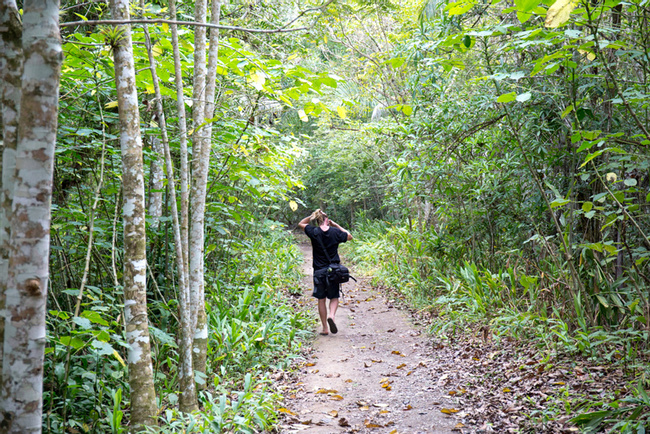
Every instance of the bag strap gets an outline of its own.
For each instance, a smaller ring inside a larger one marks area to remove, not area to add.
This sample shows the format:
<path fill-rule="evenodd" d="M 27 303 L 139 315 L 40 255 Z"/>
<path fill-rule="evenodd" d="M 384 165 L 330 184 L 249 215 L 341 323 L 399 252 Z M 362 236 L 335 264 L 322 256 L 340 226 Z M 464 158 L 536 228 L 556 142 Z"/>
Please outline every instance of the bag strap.
<path fill-rule="evenodd" d="M 320 244 L 325 254 L 328 261 L 328 263 L 332 263 L 331 259 L 328 253 L 320 236 L 318 237 L 316 237 Z M 322 235 L 322 229 L 321 231 L 321 237 Z"/>

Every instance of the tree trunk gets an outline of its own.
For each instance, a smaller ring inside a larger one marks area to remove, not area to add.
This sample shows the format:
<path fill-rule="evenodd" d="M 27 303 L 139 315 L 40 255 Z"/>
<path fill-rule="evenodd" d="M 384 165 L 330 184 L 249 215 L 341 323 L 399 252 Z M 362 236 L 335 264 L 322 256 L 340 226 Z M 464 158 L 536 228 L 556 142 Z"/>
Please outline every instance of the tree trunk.
<path fill-rule="evenodd" d="M 126 325 L 126 338 L 129 346 L 128 355 L 129 381 L 131 392 L 131 421 L 134 426 L 149 425 L 153 424 L 157 409 L 153 379 L 146 299 L 146 251 L 143 162 L 142 153 L 142 143 L 139 124 L 140 118 L 136 88 L 131 35 L 130 26 L 122 26 L 121 38 L 113 43 L 115 72 L 120 128 L 120 143 L 122 155 L 124 203 L 123 210 L 124 240 L 124 313 Z M 110 6 L 113 19 L 122 20 L 129 20 L 129 4 L 127 0 L 111 0 Z"/>
<path fill-rule="evenodd" d="M 184 266 L 184 270 L 188 273 L 189 267 L 189 244 L 188 240 L 189 222 L 189 176 L 188 161 L 187 138 L 187 126 L 181 65 L 177 26 L 171 25 L 172 42 L 174 62 L 175 80 L 175 84 L 177 96 L 177 101 L 180 155 L 180 203 L 181 213 L 180 218 L 182 246 Z M 175 0 L 169 0 L 170 18 L 175 21 L 177 20 Z M 186 275 L 186 279 L 189 283 L 189 275 Z"/>
<path fill-rule="evenodd" d="M 169 194 L 171 198 L 170 208 L 173 222 L 174 243 L 179 284 L 180 348 L 180 366 L 179 379 L 181 395 L 179 405 L 181 411 L 189 413 L 198 410 L 198 406 L 193 367 L 192 342 L 193 335 L 192 322 L 192 316 L 189 305 L 190 295 L 184 258 L 181 226 L 179 220 L 176 197 L 176 191 L 173 164 L 169 147 L 168 135 L 158 77 L 156 71 L 155 59 L 153 55 L 148 29 L 144 25 L 145 38 L 151 70 L 156 102 L 155 109 L 159 120 L 168 178 Z"/>
<path fill-rule="evenodd" d="M 197 212 L 193 219 L 193 228 L 197 225 L 201 230 L 201 246 L 200 265 L 201 275 L 200 287 L 198 296 L 197 319 L 193 344 L 194 370 L 202 373 L 206 373 L 207 347 L 208 337 L 207 318 L 205 308 L 204 272 L 204 234 L 205 206 L 207 190 L 207 183 L 211 150 L 212 123 L 208 123 L 202 130 L 202 140 L 198 162 L 200 166 L 194 175 L 196 189 L 192 192 L 198 197 L 193 196 L 193 211 L 196 206 Z M 205 119 L 210 119 L 214 116 L 216 87 L 216 73 L 218 58 L 219 30 L 212 28 L 210 32 L 210 45 L 206 80 L 205 105 Z M 212 0 L 211 23 L 218 24 L 220 19 L 221 0 Z"/>
<path fill-rule="evenodd" d="M 57 0 L 26 0 L 23 9 L 23 56 L 25 68 L 22 76 L 15 162 L 15 184 L 13 194 L 10 247 L 6 296 L 6 317 L 4 341 L 2 406 L 3 412 L 2 431 L 10 433 L 40 433 L 42 425 L 42 400 L 44 351 L 46 342 L 46 311 L 49 258 L 52 180 L 57 126 L 59 81 L 62 58 L 62 51 L 58 25 L 59 5 Z"/>
<path fill-rule="evenodd" d="M 192 327 L 196 331 L 199 318 L 206 315 L 199 306 L 204 289 L 204 264 L 203 260 L 204 250 L 204 215 L 205 209 L 204 192 L 206 187 L 204 179 L 203 169 L 204 169 L 202 148 L 210 148 L 209 137 L 206 138 L 205 115 L 205 91 L 207 70 L 206 65 L 206 32 L 204 27 L 197 27 L 195 31 L 194 76 L 192 115 L 194 125 L 193 140 L 193 163 L 190 205 L 191 212 L 189 238 L 189 267 L 192 321 Z M 195 22 L 206 23 L 207 7 L 207 0 L 196 0 L 195 5 Z M 195 343 L 192 352 L 196 354 L 197 349 Z M 194 357 L 194 368 L 196 371 L 196 357 Z"/>
<path fill-rule="evenodd" d="M 11 235 L 10 221 L 15 179 L 15 155 L 17 144 L 18 117 L 20 108 L 20 98 L 21 80 L 23 59 L 21 42 L 22 36 L 22 29 L 17 6 L 14 0 L 0 0 L 0 104 L 3 128 L 2 135 L 2 148 L 0 148 L 0 178 L 1 182 L 0 197 L 0 311 L 5 309 L 5 292 L 7 283 L 10 235 Z M 2 396 L 2 376 L 5 316 L 0 314 L 0 401 Z"/>
<path fill-rule="evenodd" d="M 152 221 L 151 226 L 154 229 L 158 229 L 161 215 L 162 217 L 163 197 L 163 181 L 164 175 L 162 167 L 163 147 L 159 138 L 157 137 L 152 137 L 151 142 L 153 158 L 150 167 L 150 185 L 151 191 L 149 192 L 148 205 L 148 214 Z"/>

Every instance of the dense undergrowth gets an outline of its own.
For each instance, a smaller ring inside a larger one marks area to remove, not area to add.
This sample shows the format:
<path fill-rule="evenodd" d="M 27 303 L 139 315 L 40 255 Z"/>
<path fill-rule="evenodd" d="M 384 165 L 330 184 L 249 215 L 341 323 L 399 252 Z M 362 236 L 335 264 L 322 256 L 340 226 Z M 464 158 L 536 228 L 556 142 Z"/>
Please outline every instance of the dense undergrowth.
<path fill-rule="evenodd" d="M 479 262 L 468 262 L 453 238 L 435 230 L 411 231 L 407 227 L 378 221 L 365 221 L 355 228 L 356 242 L 346 246 L 346 254 L 378 282 L 395 289 L 409 306 L 431 318 L 431 331 L 437 338 L 450 341 L 482 331 L 498 342 L 503 339 L 520 342 L 521 346 L 534 345 L 541 359 L 583 360 L 592 365 L 603 365 L 623 371 L 627 384 L 619 384 L 620 389 L 593 397 L 583 396 L 575 407 L 565 395 L 548 398 L 547 409 L 529 415 L 533 424 L 569 414 L 573 422 L 588 432 L 643 432 L 650 419 L 650 401 L 646 392 L 650 367 L 647 356 L 648 332 L 642 318 L 636 311 L 638 304 L 643 302 L 636 293 L 626 293 L 624 287 L 612 288 L 612 292 L 620 295 L 620 303 L 605 303 L 599 293 L 586 300 L 566 286 L 540 283 L 554 281 L 553 271 L 540 271 L 540 266 L 550 267 L 554 264 L 536 262 L 517 251 L 502 253 L 489 260 L 498 266 L 493 269 Z"/>
<path fill-rule="evenodd" d="M 252 241 L 232 241 L 227 251 L 217 252 L 209 263 L 210 272 L 206 287 L 209 333 L 208 373 L 196 380 L 204 386 L 200 396 L 200 413 L 185 415 L 177 411 L 178 398 L 177 345 L 175 336 L 177 327 L 176 299 L 172 296 L 174 288 L 159 287 L 160 292 L 150 294 L 156 321 L 150 326 L 154 355 L 154 369 L 159 408 L 159 427 L 148 427 L 149 432 L 261 432 L 273 426 L 276 419 L 276 409 L 281 398 L 269 377 L 274 371 L 286 368 L 308 334 L 307 316 L 295 311 L 288 301 L 287 293 L 293 291 L 299 277 L 300 253 L 284 230 L 267 228 Z M 106 291 L 83 305 L 81 314 L 73 320 L 63 311 L 50 311 L 49 322 L 48 348 L 45 369 L 45 406 L 47 412 L 44 422 L 46 432 L 73 432 L 120 433 L 128 430 L 128 376 L 124 361 L 126 348 L 120 314 L 121 298 Z"/>

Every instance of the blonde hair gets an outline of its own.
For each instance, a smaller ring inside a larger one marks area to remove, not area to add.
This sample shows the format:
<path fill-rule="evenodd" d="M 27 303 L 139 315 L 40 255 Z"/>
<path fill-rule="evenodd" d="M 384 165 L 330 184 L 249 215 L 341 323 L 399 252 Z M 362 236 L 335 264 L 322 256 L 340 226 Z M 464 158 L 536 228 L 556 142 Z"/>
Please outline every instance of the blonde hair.
<path fill-rule="evenodd" d="M 317 227 L 321 225 L 324 222 L 327 215 L 319 209 L 316 209 L 310 216 L 310 218 L 309 222 L 311 226 L 315 226 Z"/>

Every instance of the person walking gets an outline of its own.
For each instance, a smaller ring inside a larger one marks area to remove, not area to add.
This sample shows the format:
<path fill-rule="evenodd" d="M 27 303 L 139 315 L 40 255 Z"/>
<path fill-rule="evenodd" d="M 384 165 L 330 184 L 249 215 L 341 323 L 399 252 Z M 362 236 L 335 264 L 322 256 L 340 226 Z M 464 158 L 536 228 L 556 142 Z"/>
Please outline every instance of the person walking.
<path fill-rule="evenodd" d="M 333 221 L 329 219 L 326 213 L 317 208 L 311 215 L 301 220 L 298 225 L 311 240 L 313 259 L 313 273 L 314 289 L 313 296 L 318 299 L 318 310 L 323 329 L 320 335 L 336 334 L 338 330 L 335 321 L 335 317 L 339 302 L 340 292 L 340 284 L 333 283 L 328 284 L 326 277 L 327 269 L 329 264 L 328 255 L 333 263 L 340 263 L 340 258 L 338 252 L 338 245 L 353 239 L 352 234 Z M 329 299 L 329 316 L 327 310 L 326 299 Z"/>

